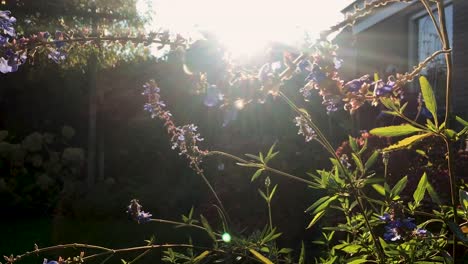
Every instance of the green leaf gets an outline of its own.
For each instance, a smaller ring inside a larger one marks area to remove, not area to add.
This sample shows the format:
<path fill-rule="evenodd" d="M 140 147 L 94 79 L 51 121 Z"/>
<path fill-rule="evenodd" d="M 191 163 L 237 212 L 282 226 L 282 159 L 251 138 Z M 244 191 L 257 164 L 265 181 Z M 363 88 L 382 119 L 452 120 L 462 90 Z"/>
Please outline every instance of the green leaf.
<path fill-rule="evenodd" d="M 394 116 L 400 116 L 400 114 L 398 112 L 394 111 L 382 111 L 382 113 Z"/>
<path fill-rule="evenodd" d="M 432 133 L 426 133 L 424 134 L 416 135 L 408 137 L 384 149 L 383 151 L 391 151 L 400 149 L 405 148 L 427 137 L 432 135 Z"/>
<path fill-rule="evenodd" d="M 406 187 L 408 180 L 407 176 L 404 177 L 398 181 L 392 189 L 390 193 L 391 193 L 391 197 L 393 197 L 398 196 L 401 192 Z"/>
<path fill-rule="evenodd" d="M 374 151 L 367 161 L 366 162 L 364 166 L 366 171 L 370 169 L 375 163 L 379 155 L 379 151 Z"/>
<path fill-rule="evenodd" d="M 442 205 L 442 203 L 437 193 L 434 189 L 432 185 L 428 182 L 426 188 L 428 192 L 428 193 L 431 198 L 433 202 L 439 205 Z"/>
<path fill-rule="evenodd" d="M 261 158 L 258 156 L 256 156 L 252 154 L 245 154 L 245 156 L 246 156 L 253 159 L 261 162 Z"/>
<path fill-rule="evenodd" d="M 279 185 L 275 185 L 272 190 L 269 197 L 270 201 L 272 199 L 277 189 L 277 186 Z"/>
<path fill-rule="evenodd" d="M 426 77 L 422 76 L 419 79 L 422 95 L 425 102 L 426 107 L 431 113 L 434 118 L 436 125 L 437 123 L 437 107 L 436 100 L 434 95 L 433 90 L 429 82 Z"/>
<path fill-rule="evenodd" d="M 211 252 L 207 250 L 206 250 L 199 255 L 193 259 L 193 263 L 197 263 L 202 260 L 210 254 Z"/>
<path fill-rule="evenodd" d="M 362 247 L 362 246 L 355 244 L 341 244 L 336 246 L 335 247 L 335 248 L 343 251 L 349 254 L 353 254 L 359 252 L 359 251 Z"/>
<path fill-rule="evenodd" d="M 270 252 L 270 249 L 267 247 L 262 247 L 260 250 L 261 252 L 268 253 Z"/>
<path fill-rule="evenodd" d="M 378 82 L 380 80 L 379 75 L 376 71 L 374 74 L 374 82 Z"/>
<path fill-rule="evenodd" d="M 253 249 L 249 249 L 250 252 L 259 260 L 263 263 L 266 264 L 273 264 L 273 262 L 272 262 L 267 258 L 255 250 Z"/>
<path fill-rule="evenodd" d="M 354 161 L 356 165 L 359 170 L 359 171 L 364 172 L 364 166 L 360 158 L 354 153 L 351 154 Z"/>
<path fill-rule="evenodd" d="M 305 212 L 309 212 L 313 210 L 321 204 L 330 198 L 330 196 L 325 196 L 323 197 L 322 197 L 315 202 L 309 207 L 305 210 Z"/>
<path fill-rule="evenodd" d="M 408 102 L 407 102 L 402 105 L 404 106 L 401 106 L 400 111 L 400 113 L 403 113 L 406 108 L 408 104 Z"/>
<path fill-rule="evenodd" d="M 465 212 L 468 212 L 468 192 L 467 192 L 463 190 L 459 190 L 459 196 L 460 204 Z"/>
<path fill-rule="evenodd" d="M 378 184 L 372 184 L 372 186 L 377 192 L 383 196 L 385 196 L 385 189 L 382 185 Z"/>
<path fill-rule="evenodd" d="M 455 116 L 456 121 L 460 123 L 462 125 L 466 127 L 468 126 L 468 121 L 466 121 L 462 118 L 458 116 Z"/>
<path fill-rule="evenodd" d="M 414 202 L 415 202 L 415 206 L 418 206 L 423 198 L 424 198 L 425 190 L 426 192 L 428 182 L 427 181 L 427 177 L 426 173 L 424 173 L 421 178 L 415 191 L 413 194 Z"/>
<path fill-rule="evenodd" d="M 444 133 L 447 137 L 448 138 L 454 141 L 455 141 L 459 140 L 457 138 L 457 132 L 451 129 L 446 129 L 445 128 Z"/>
<path fill-rule="evenodd" d="M 206 218 L 202 215 L 200 215 L 201 222 L 206 231 L 211 238 L 215 241 L 216 241 L 216 238 L 214 233 Z"/>
<path fill-rule="evenodd" d="M 334 195 L 327 200 L 322 203 L 317 207 L 315 209 L 312 213 L 313 214 L 315 214 L 325 210 L 330 204 L 330 203 L 334 201 L 339 197 L 338 195 Z"/>
<path fill-rule="evenodd" d="M 299 262 L 298 264 L 305 264 L 305 246 L 303 241 L 301 241 L 301 249 L 300 253 Z"/>
<path fill-rule="evenodd" d="M 325 211 L 320 211 L 322 212 L 317 213 L 314 217 L 309 224 L 306 229 L 308 229 L 312 227 L 325 213 Z"/>
<path fill-rule="evenodd" d="M 288 254 L 292 252 L 294 250 L 290 248 L 282 248 L 277 252 L 280 254 Z"/>
<path fill-rule="evenodd" d="M 353 137 L 349 136 L 349 143 L 351 148 L 355 153 L 358 152 L 358 146 L 356 141 Z"/>
<path fill-rule="evenodd" d="M 266 195 L 262 190 L 258 189 L 258 191 L 263 198 L 264 200 L 268 202 L 269 200 L 267 196 Z"/>
<path fill-rule="evenodd" d="M 402 136 L 414 133 L 424 131 L 421 129 L 413 126 L 409 124 L 405 124 L 403 125 L 395 126 L 391 126 L 375 128 L 370 131 L 371 134 L 379 136 L 387 136 L 389 137 Z"/>
<path fill-rule="evenodd" d="M 257 170 L 253 175 L 251 179 L 251 183 L 252 182 L 259 177 L 264 170 L 264 168 L 261 168 Z"/>
<path fill-rule="evenodd" d="M 452 222 L 448 222 L 447 224 L 451 230 L 457 237 L 457 238 L 465 243 L 468 243 L 468 236 L 465 235 L 461 229 L 457 224 Z"/>
<path fill-rule="evenodd" d="M 359 259 L 354 260 L 346 263 L 351 264 L 356 264 L 367 263 L 367 260 L 366 259 L 362 259 L 360 256 Z"/>

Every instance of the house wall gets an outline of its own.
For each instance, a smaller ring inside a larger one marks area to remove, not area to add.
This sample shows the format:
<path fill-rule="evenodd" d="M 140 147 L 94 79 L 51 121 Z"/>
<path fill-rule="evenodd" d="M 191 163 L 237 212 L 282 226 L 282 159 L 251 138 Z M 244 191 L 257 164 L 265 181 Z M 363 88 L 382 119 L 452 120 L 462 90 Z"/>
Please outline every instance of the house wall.
<path fill-rule="evenodd" d="M 466 119 L 468 118 L 468 41 L 468 0 L 454 0 L 454 19 L 453 54 L 453 63 L 454 67 L 453 76 L 453 100 L 454 106 L 453 111 Z"/>
<path fill-rule="evenodd" d="M 338 35 L 336 42 L 341 48 L 341 52 L 340 56 L 346 58 L 343 71 L 346 79 L 353 78 L 378 71 L 384 73 L 389 65 L 395 65 L 397 72 L 408 72 L 410 65 L 418 64 L 415 60 L 416 46 L 410 47 L 410 45 L 416 45 L 416 41 L 417 37 L 410 25 L 414 15 L 424 10 L 423 6 L 419 3 L 415 3 L 399 13 L 391 16 L 363 31 L 355 34 L 349 31 L 346 31 Z M 468 120 L 468 6 L 468 0 L 453 0 L 453 44 L 453 62 L 454 66 L 453 75 L 453 111 Z"/>
<path fill-rule="evenodd" d="M 355 43 L 356 51 L 356 63 L 357 67 L 356 72 L 357 76 L 368 73 L 372 73 L 376 71 L 385 72 L 389 66 L 396 67 L 397 72 L 405 72 L 408 67 L 408 44 L 409 32 L 407 19 L 404 15 L 398 14 L 387 19 L 364 31 L 357 34 Z"/>

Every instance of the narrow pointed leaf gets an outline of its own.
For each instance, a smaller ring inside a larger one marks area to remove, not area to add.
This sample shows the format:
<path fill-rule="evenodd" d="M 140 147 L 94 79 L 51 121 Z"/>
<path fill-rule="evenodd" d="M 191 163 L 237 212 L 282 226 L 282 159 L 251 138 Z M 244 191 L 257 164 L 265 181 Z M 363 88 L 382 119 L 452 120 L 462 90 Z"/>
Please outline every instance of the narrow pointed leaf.
<path fill-rule="evenodd" d="M 398 196 L 404 189 L 406 187 L 408 180 L 407 176 L 405 176 L 397 182 L 390 192 L 392 197 Z"/>
<path fill-rule="evenodd" d="M 434 189 L 432 185 L 428 182 L 426 186 L 427 191 L 433 202 L 439 205 L 442 205 L 442 203 L 438 194 L 437 193 Z"/>
<path fill-rule="evenodd" d="M 305 264 L 305 246 L 303 240 L 301 243 L 301 249 L 300 253 L 299 262 L 298 264 Z"/>
<path fill-rule="evenodd" d="M 354 161 L 356 165 L 360 172 L 364 172 L 364 166 L 360 158 L 354 153 L 351 154 Z"/>
<path fill-rule="evenodd" d="M 259 177 L 264 170 L 263 168 L 259 169 L 253 174 L 253 175 L 251 179 L 251 183 L 252 182 Z"/>
<path fill-rule="evenodd" d="M 211 252 L 207 250 L 206 250 L 203 252 L 195 258 L 193 259 L 193 263 L 197 263 L 199 262 L 208 256 Z"/>
<path fill-rule="evenodd" d="M 258 189 L 258 191 L 262 197 L 265 201 L 269 201 L 268 197 L 266 195 L 262 190 Z"/>
<path fill-rule="evenodd" d="M 270 200 L 274 197 L 275 191 L 276 193 L 277 187 L 278 185 L 275 185 L 272 190 L 270 194 L 269 200 L 270 198 Z"/>
<path fill-rule="evenodd" d="M 422 200 L 424 197 L 425 192 L 427 188 L 427 177 L 426 173 L 424 173 L 421 178 L 415 191 L 413 194 L 415 205 L 419 205 L 419 204 Z"/>
<path fill-rule="evenodd" d="M 467 121 L 462 118 L 458 116 L 455 117 L 455 118 L 457 122 L 458 122 L 462 125 L 464 126 L 468 126 L 468 121 Z"/>
<path fill-rule="evenodd" d="M 358 146 L 356 141 L 353 137 L 349 136 L 349 142 L 350 146 L 353 151 L 354 152 L 358 152 Z"/>
<path fill-rule="evenodd" d="M 379 155 L 379 151 L 374 151 L 367 161 L 366 162 L 364 166 L 366 171 L 370 169 L 375 163 Z"/>
<path fill-rule="evenodd" d="M 322 197 L 315 202 L 309 207 L 305 210 L 305 212 L 309 212 L 313 210 L 324 202 L 330 198 L 330 196 L 325 196 L 323 197 Z"/>
<path fill-rule="evenodd" d="M 325 211 L 320 211 L 322 212 L 317 213 L 314 217 L 309 224 L 306 229 L 308 229 L 312 227 L 325 213 Z"/>
<path fill-rule="evenodd" d="M 459 197 L 460 203 L 462 207 L 465 212 L 468 212 L 468 192 L 463 190 L 460 190 L 459 193 Z"/>
<path fill-rule="evenodd" d="M 432 133 L 426 133 L 424 134 L 416 135 L 408 137 L 384 149 L 383 151 L 391 151 L 400 149 L 408 147 L 417 142 L 423 139 L 432 135 Z"/>
<path fill-rule="evenodd" d="M 273 262 L 272 262 L 267 258 L 260 253 L 253 249 L 249 249 L 250 252 L 259 260 L 263 263 L 266 264 L 273 264 Z"/>
<path fill-rule="evenodd" d="M 216 238 L 214 233 L 206 218 L 202 215 L 200 215 L 201 222 L 206 231 L 211 238 L 215 241 L 216 241 Z"/>
<path fill-rule="evenodd" d="M 324 211 L 329 206 L 331 202 L 335 201 L 339 196 L 337 195 L 335 195 L 331 197 L 315 208 L 315 210 L 311 213 L 314 214 Z"/>
<path fill-rule="evenodd" d="M 386 136 L 391 137 L 408 135 L 414 133 L 424 131 L 421 129 L 413 126 L 409 124 L 403 124 L 405 125 L 391 126 L 375 128 L 370 131 L 371 134 L 379 136 Z"/>
<path fill-rule="evenodd" d="M 429 82 L 426 77 L 422 76 L 419 79 L 422 95 L 425 102 L 426 107 L 432 115 L 433 116 L 436 123 L 437 123 L 437 107 L 436 100 L 434 95 L 433 90 Z"/>
<path fill-rule="evenodd" d="M 378 184 L 372 184 L 372 186 L 377 192 L 383 196 L 385 196 L 385 189 L 382 185 Z"/>

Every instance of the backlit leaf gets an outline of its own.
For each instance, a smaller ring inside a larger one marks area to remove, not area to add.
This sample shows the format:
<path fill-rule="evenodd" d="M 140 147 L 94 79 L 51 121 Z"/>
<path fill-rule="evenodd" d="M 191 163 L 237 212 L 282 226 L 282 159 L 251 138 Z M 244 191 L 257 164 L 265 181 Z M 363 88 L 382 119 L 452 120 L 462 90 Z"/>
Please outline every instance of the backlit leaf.
<path fill-rule="evenodd" d="M 426 77 L 422 76 L 419 79 L 422 95 L 425 102 L 426 107 L 432 115 L 433 116 L 436 123 L 437 123 L 437 107 L 436 100 L 434 95 L 433 90 L 429 82 Z"/>
<path fill-rule="evenodd" d="M 384 149 L 384 151 L 391 151 L 400 149 L 405 148 L 427 137 L 432 135 L 432 133 L 426 133 L 424 134 L 416 135 L 408 137 Z"/>
<path fill-rule="evenodd" d="M 379 136 L 387 136 L 389 137 L 402 136 L 414 133 L 423 131 L 422 129 L 418 128 L 415 127 L 409 124 L 405 124 L 403 125 L 395 126 L 391 126 L 375 128 L 370 131 L 371 134 Z"/>
<path fill-rule="evenodd" d="M 250 252 L 259 260 L 263 263 L 266 264 L 273 264 L 273 262 L 272 262 L 267 258 L 260 253 L 253 249 L 249 249 Z"/>

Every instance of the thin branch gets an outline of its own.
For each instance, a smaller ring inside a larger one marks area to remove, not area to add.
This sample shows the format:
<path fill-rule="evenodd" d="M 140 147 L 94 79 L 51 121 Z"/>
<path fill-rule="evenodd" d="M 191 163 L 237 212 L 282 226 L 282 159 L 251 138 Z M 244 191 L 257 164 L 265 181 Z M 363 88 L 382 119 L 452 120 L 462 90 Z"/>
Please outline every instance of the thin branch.
<path fill-rule="evenodd" d="M 203 226 L 195 225 L 196 224 L 191 224 L 180 222 L 168 220 L 162 219 L 153 218 L 149 220 L 151 221 L 149 222 L 155 222 L 167 224 L 175 225 L 178 227 L 185 227 L 183 226 L 191 227 L 202 230 L 207 231 Z M 212 232 L 216 235 L 220 237 L 221 237 L 221 234 L 214 232 Z"/>
<path fill-rule="evenodd" d="M 270 167 L 264 164 L 258 164 L 257 168 L 263 168 L 264 170 L 272 172 L 276 174 L 284 176 L 293 180 L 311 185 L 314 183 L 312 182 L 299 177 Z M 254 165 L 249 161 L 245 160 L 234 155 L 220 151 L 208 151 L 210 152 L 206 156 L 213 155 L 219 155 L 230 158 L 244 164 L 250 164 Z"/>

